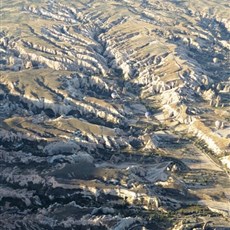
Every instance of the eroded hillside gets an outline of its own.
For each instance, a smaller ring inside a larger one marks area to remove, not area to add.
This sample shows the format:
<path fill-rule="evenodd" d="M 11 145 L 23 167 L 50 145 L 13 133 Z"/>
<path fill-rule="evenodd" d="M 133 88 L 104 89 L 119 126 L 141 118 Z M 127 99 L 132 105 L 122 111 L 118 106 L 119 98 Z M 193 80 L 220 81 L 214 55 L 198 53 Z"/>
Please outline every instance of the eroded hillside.
<path fill-rule="evenodd" d="M 230 183 L 229 179 L 230 163 L 230 71 L 229 67 L 230 31 L 229 2 L 225 0 L 197 1 L 130 0 L 50 1 L 3 1 L 1 5 L 0 58 L 0 185 L 0 225 L 2 229 L 175 229 L 229 229 L 230 201 Z"/>

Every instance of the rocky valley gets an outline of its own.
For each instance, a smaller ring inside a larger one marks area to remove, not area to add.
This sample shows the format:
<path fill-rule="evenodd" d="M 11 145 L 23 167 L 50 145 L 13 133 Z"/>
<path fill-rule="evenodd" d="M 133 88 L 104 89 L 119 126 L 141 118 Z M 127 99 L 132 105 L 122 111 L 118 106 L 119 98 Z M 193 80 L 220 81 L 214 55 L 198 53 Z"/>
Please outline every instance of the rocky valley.
<path fill-rule="evenodd" d="M 167 0 L 90 0 L 74 1 L 34 0 L 8 1 L 1 0 L 0 8 L 0 229 L 7 230 L 53 229 L 57 230 L 84 229 L 100 230 L 109 229 L 118 230 L 171 229 L 175 230 L 204 229 L 230 229 L 230 48 L 230 5 L 228 0 L 193 1 Z"/>

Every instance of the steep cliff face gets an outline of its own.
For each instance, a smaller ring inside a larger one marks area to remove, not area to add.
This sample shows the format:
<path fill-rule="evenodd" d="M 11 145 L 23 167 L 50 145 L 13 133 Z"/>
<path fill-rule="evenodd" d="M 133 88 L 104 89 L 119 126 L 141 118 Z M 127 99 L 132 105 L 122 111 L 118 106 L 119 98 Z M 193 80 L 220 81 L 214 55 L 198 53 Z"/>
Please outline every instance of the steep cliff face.
<path fill-rule="evenodd" d="M 8 229 L 20 228 L 29 229 L 33 226 L 38 229 L 169 229 L 173 226 L 184 228 L 196 228 L 206 224 L 202 222 L 195 223 L 200 217 L 207 220 L 211 219 L 217 229 L 220 224 L 227 226 L 227 220 L 220 215 L 215 218 L 213 212 L 205 208 L 227 216 L 228 212 L 229 182 L 228 178 L 230 137 L 229 110 L 230 105 L 229 52 L 229 4 L 227 0 L 218 1 L 163 1 L 147 0 L 129 1 L 125 0 L 91 1 L 19 1 L 11 2 L 3 1 L 1 5 L 0 52 L 0 175 L 0 226 L 4 225 Z M 193 213 L 194 217 L 186 213 Z M 182 219 L 182 223 L 175 224 Z"/>

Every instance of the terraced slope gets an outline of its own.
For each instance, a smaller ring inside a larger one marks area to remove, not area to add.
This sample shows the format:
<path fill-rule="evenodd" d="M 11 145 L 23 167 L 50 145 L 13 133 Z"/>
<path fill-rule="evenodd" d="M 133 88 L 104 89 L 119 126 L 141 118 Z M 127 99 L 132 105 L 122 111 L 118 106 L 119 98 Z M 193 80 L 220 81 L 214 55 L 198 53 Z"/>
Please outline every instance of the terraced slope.
<path fill-rule="evenodd" d="M 130 1 L 126 0 L 90 1 L 1 1 L 0 62 L 0 203 L 0 229 L 177 229 L 208 228 L 229 229 L 230 185 L 229 177 L 230 163 L 230 85 L 229 70 L 230 29 L 229 4 L 227 0 L 217 1 L 168 1 L 144 0 Z"/>

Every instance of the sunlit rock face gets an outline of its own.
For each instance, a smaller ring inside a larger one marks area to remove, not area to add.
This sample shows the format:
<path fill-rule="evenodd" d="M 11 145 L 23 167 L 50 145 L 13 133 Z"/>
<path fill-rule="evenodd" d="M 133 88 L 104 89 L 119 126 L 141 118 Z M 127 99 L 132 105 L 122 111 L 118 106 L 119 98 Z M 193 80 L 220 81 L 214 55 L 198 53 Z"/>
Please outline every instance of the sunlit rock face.
<path fill-rule="evenodd" d="M 20 229 L 190 229 L 229 228 L 229 210 L 230 188 L 229 175 L 230 125 L 230 88 L 229 67 L 230 31 L 229 4 L 228 0 L 216 1 L 168 1 L 144 0 L 130 1 L 126 0 L 90 1 L 43 1 L 15 1 L 11 2 L 3 1 L 1 5 L 0 54 L 0 229 Z"/>

